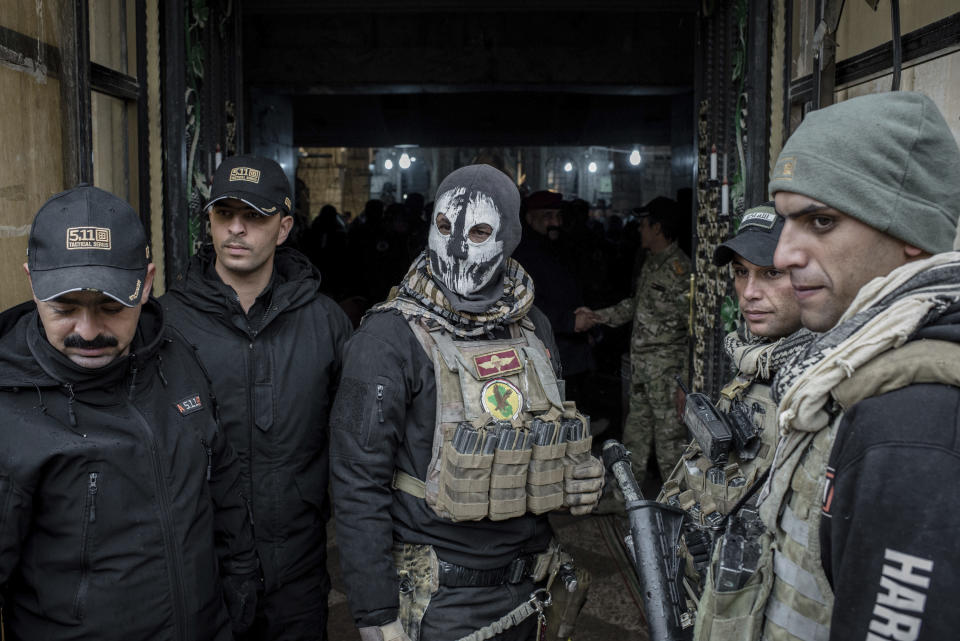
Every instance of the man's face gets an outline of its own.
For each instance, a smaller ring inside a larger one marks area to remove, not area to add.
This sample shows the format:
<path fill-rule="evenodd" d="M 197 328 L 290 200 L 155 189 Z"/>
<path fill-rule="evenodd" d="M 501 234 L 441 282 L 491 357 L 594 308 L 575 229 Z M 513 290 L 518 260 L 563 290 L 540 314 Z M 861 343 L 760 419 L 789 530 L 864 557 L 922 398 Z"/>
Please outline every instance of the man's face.
<path fill-rule="evenodd" d="M 92 291 L 70 292 L 50 301 L 42 302 L 35 299 L 39 316 L 49 343 L 79 366 L 91 369 L 104 367 L 127 353 L 136 331 L 143 303 L 147 301 L 151 290 L 155 267 L 150 263 L 139 304 L 134 307 L 126 307 L 103 293 Z"/>
<path fill-rule="evenodd" d="M 552 240 L 558 240 L 562 222 L 561 214 L 559 209 L 540 209 L 540 210 L 527 211 L 526 218 L 528 225 L 532 230 L 541 235 L 546 236 Z"/>
<path fill-rule="evenodd" d="M 209 216 L 213 245 L 217 255 L 217 266 L 239 277 L 249 276 L 263 269 L 272 269 L 272 261 L 276 247 L 285 240 L 293 223 L 292 217 L 279 214 L 271 216 L 264 216 L 238 199 L 226 199 L 216 203 L 210 208 Z"/>
<path fill-rule="evenodd" d="M 655 240 L 661 233 L 661 227 L 659 223 L 651 222 L 650 216 L 644 216 L 639 219 L 639 224 L 638 229 L 641 235 L 641 248 L 648 250 L 652 249 L 656 245 Z"/>
<path fill-rule="evenodd" d="M 773 339 L 777 339 L 791 334 L 800 328 L 800 309 L 788 274 L 772 266 L 759 266 L 736 254 L 732 263 L 734 278 L 734 286 L 737 293 L 741 312 L 750 330 L 754 335 Z"/>
<path fill-rule="evenodd" d="M 799 304 L 802 324 L 810 330 L 821 332 L 833 327 L 865 284 L 874 278 L 884 276 L 908 261 L 908 245 L 826 205 L 806 196 L 790 192 L 777 192 L 775 196 L 776 211 L 786 219 L 774 257 L 775 268 L 789 272 L 794 292 Z"/>

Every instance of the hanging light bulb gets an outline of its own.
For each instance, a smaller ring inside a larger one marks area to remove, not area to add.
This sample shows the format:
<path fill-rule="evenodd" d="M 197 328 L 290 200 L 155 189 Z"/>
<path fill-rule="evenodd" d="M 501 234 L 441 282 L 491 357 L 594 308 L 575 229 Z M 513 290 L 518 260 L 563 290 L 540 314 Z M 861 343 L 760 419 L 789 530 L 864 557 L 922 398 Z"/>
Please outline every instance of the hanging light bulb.
<path fill-rule="evenodd" d="M 567 161 L 564 166 L 563 168 L 565 172 L 570 172 L 573 170 L 573 166 L 571 162 Z"/>
<path fill-rule="evenodd" d="M 631 165 L 636 166 L 641 163 L 641 156 L 639 150 L 635 149 L 629 154 L 629 161 Z"/>
<path fill-rule="evenodd" d="M 393 163 L 391 159 L 387 158 L 384 162 L 384 166 L 385 170 L 391 170 L 393 167 Z"/>
<path fill-rule="evenodd" d="M 401 169 L 408 169 L 411 164 L 411 160 L 409 155 L 405 151 L 400 157 L 398 163 Z"/>

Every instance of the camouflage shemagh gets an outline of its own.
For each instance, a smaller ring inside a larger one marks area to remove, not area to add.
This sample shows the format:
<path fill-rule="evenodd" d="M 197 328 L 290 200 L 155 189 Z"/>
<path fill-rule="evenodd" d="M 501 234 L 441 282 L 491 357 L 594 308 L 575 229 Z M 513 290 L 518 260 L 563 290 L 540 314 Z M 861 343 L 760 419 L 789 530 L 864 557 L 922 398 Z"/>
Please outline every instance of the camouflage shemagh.
<path fill-rule="evenodd" d="M 477 337 L 489 335 L 496 329 L 518 322 L 526 316 L 533 304 L 534 296 L 534 286 L 530 277 L 517 261 L 508 258 L 504 265 L 503 295 L 486 310 L 478 313 L 463 312 L 455 310 L 433 278 L 427 254 L 423 252 L 414 262 L 399 286 L 396 297 L 376 306 L 374 310 L 396 309 L 407 318 L 420 318 L 437 323 L 458 338 Z"/>
<path fill-rule="evenodd" d="M 749 377 L 767 381 L 804 350 L 816 335 L 805 328 L 774 341 L 751 333 L 746 323 L 742 323 L 737 330 L 729 333 L 724 339 L 724 348 L 737 372 Z"/>
<path fill-rule="evenodd" d="M 826 427 L 830 420 L 830 392 L 840 383 L 882 353 L 901 346 L 919 330 L 937 320 L 949 308 L 960 300 L 960 252 L 945 252 L 901 266 L 885 277 L 874 279 L 864 286 L 834 328 L 813 340 L 791 364 L 779 372 L 774 381 L 773 396 L 778 405 L 778 418 L 781 434 L 797 431 L 814 432 Z"/>

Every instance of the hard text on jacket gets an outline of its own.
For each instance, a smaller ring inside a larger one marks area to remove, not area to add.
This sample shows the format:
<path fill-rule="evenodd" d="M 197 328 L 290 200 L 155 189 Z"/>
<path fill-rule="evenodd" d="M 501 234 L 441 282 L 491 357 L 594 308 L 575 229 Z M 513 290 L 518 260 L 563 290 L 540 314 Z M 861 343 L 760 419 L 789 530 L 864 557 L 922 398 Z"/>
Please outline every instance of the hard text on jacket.
<path fill-rule="evenodd" d="M 882 641 L 886 640 L 907 641 L 916 640 L 919 636 L 926 599 L 926 594 L 934 565 L 933 561 L 887 548 L 884 554 L 884 563 L 881 574 L 880 585 L 866 641 Z"/>

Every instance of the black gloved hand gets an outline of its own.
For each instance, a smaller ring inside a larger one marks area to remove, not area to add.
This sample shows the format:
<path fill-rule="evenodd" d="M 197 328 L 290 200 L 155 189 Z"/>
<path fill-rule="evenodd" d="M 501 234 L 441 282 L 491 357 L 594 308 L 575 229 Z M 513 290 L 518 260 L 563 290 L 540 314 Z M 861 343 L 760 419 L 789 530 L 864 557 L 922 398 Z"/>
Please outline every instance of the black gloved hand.
<path fill-rule="evenodd" d="M 255 619 L 257 602 L 263 590 L 262 583 L 259 573 L 244 575 L 227 575 L 222 580 L 223 592 L 234 634 L 239 635 L 250 629 Z"/>

